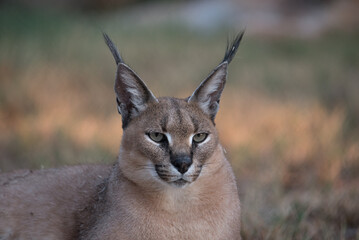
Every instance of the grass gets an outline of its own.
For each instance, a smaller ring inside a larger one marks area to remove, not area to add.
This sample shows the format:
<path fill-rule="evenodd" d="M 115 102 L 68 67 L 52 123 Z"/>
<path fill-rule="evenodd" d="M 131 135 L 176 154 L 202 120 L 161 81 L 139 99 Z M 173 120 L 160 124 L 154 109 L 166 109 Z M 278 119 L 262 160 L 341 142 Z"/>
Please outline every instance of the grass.
<path fill-rule="evenodd" d="M 217 119 L 217 124 L 222 142 L 226 148 L 238 180 L 242 204 L 242 239 L 359 239 L 359 101 L 358 97 L 359 33 L 348 34 L 337 32 L 312 40 L 274 39 L 245 36 L 238 54 L 229 67 L 229 77 Z M 145 26 L 130 22 L 131 18 L 125 14 L 85 15 L 70 13 L 42 12 L 5 5 L 0 11 L 0 170 L 7 171 L 19 168 L 36 168 L 93 162 L 113 162 L 116 158 L 122 133 L 121 120 L 116 111 L 113 89 L 115 64 L 102 39 L 101 30 L 106 31 L 118 45 L 126 62 L 146 81 L 156 95 L 188 96 L 200 82 L 221 60 L 225 48 L 226 34 L 222 32 L 204 35 L 173 24 Z"/>

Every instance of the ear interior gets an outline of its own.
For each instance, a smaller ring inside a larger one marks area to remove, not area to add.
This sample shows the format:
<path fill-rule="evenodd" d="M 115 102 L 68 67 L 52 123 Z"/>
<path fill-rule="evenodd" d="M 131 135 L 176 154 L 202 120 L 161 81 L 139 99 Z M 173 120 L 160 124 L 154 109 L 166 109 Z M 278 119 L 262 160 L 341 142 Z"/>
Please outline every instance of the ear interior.
<path fill-rule="evenodd" d="M 149 90 L 145 84 L 132 69 L 123 63 L 119 63 L 118 66 L 116 79 L 115 86 L 115 90 L 117 97 L 118 112 L 122 115 L 123 127 L 126 127 L 130 120 L 138 115 L 145 110 L 150 102 L 157 102 L 157 100 L 150 90 Z"/>
<path fill-rule="evenodd" d="M 194 92 L 188 100 L 189 103 L 194 103 L 198 105 L 205 113 L 209 115 L 213 121 L 219 108 L 219 104 L 220 98 L 226 82 L 227 70 L 228 64 L 227 62 L 223 62 L 213 70 L 213 71 L 199 86 Z"/>

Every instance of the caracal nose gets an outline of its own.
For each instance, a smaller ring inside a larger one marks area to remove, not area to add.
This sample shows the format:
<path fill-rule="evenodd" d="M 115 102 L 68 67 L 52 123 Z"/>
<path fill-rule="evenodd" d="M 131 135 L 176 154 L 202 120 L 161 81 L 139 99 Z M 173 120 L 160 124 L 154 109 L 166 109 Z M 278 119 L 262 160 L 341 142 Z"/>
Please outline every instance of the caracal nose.
<path fill-rule="evenodd" d="M 182 174 L 186 173 L 191 165 L 192 164 L 192 160 L 190 156 L 176 156 L 171 160 L 171 164 Z"/>

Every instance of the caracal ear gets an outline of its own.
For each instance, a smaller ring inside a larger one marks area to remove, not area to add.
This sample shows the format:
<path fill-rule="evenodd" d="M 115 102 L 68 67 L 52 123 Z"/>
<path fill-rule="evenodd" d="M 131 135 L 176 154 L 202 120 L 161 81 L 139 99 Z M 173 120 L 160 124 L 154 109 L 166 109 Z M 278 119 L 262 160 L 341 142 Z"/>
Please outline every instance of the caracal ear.
<path fill-rule="evenodd" d="M 103 33 L 105 41 L 114 57 L 117 65 L 117 71 L 114 90 L 115 89 L 118 112 L 122 115 L 122 127 L 125 128 L 132 119 L 137 116 L 143 111 L 147 108 L 148 104 L 152 102 L 159 102 L 156 98 L 148 88 L 145 84 L 131 68 L 124 63 L 117 49 L 107 34 Z"/>
<path fill-rule="evenodd" d="M 119 63 L 115 83 L 115 90 L 117 98 L 118 111 L 122 116 L 123 128 L 125 128 L 132 118 L 136 117 L 138 115 L 147 108 L 147 105 L 151 102 L 158 102 L 158 101 L 142 80 L 139 78 L 133 70 L 123 63 Z"/>
<path fill-rule="evenodd" d="M 188 102 L 197 104 L 202 110 L 205 113 L 210 117 L 213 122 L 218 111 L 219 107 L 220 98 L 226 82 L 228 65 L 236 54 L 239 45 L 243 36 L 244 32 L 239 33 L 231 44 L 227 44 L 225 55 L 222 61 L 212 72 L 199 86 L 194 92 L 188 99 Z"/>
<path fill-rule="evenodd" d="M 189 103 L 195 103 L 201 108 L 203 112 L 207 114 L 213 121 L 219 108 L 220 97 L 225 85 L 227 73 L 228 62 L 224 62 L 217 66 L 214 70 L 199 86 L 194 92 L 188 100 Z"/>

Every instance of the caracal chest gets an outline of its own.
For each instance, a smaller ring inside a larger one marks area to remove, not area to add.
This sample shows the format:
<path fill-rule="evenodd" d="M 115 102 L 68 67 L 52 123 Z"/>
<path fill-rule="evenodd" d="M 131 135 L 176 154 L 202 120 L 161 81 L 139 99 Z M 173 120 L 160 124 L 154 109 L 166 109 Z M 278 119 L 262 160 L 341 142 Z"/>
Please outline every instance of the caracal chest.
<path fill-rule="evenodd" d="M 226 229 L 230 220 L 225 217 L 227 215 L 223 209 L 210 206 L 209 206 L 196 201 L 192 202 L 167 202 L 164 204 L 153 204 L 152 206 L 142 207 L 129 207 L 122 219 L 121 223 L 126 225 L 125 233 L 126 231 L 126 237 L 133 237 L 128 239 L 154 239 L 158 240 L 165 239 L 191 239 L 195 240 L 208 239 L 224 239 L 222 235 L 225 229 L 230 232 L 230 229 Z M 128 229 L 128 223 L 133 222 L 133 226 Z"/>

